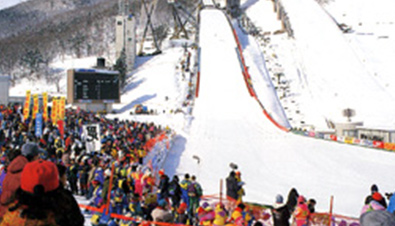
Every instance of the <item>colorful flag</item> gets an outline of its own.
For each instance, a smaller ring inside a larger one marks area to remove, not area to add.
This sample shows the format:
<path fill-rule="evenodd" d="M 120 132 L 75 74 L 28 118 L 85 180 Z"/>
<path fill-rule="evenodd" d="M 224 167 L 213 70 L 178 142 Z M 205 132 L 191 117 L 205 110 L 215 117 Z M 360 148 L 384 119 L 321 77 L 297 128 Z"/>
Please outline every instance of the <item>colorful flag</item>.
<path fill-rule="evenodd" d="M 58 109 L 57 111 L 58 106 L 56 105 L 58 105 L 58 101 L 57 97 L 53 97 L 52 102 L 52 107 L 51 118 L 53 125 L 56 125 L 57 121 L 57 113 Z"/>
<path fill-rule="evenodd" d="M 33 108 L 32 115 L 32 119 L 35 119 L 36 117 L 36 115 L 39 111 L 39 103 L 38 94 L 34 94 L 33 97 Z"/>
<path fill-rule="evenodd" d="M 45 92 L 41 95 L 43 95 L 43 119 L 46 123 L 48 120 L 48 96 L 47 92 Z"/>
<path fill-rule="evenodd" d="M 64 122 L 63 120 L 59 120 L 57 121 L 58 127 L 62 141 L 64 138 Z"/>
<path fill-rule="evenodd" d="M 58 102 L 58 120 L 64 120 L 65 118 L 65 101 L 66 103 L 65 97 L 61 97 L 59 101 Z"/>
<path fill-rule="evenodd" d="M 26 96 L 23 112 L 24 120 L 26 120 L 29 116 L 30 112 L 30 108 L 31 94 L 29 89 L 27 92 L 26 90 Z"/>

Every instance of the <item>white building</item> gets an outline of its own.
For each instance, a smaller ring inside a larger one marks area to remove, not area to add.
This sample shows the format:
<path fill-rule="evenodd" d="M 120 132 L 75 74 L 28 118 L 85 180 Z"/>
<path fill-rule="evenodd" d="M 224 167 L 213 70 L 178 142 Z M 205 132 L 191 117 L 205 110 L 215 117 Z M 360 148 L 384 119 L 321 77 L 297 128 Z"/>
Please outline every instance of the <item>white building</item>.
<path fill-rule="evenodd" d="M 10 77 L 8 76 L 0 76 L 0 104 L 2 104 L 7 105 L 9 101 L 9 93 L 10 81 Z"/>

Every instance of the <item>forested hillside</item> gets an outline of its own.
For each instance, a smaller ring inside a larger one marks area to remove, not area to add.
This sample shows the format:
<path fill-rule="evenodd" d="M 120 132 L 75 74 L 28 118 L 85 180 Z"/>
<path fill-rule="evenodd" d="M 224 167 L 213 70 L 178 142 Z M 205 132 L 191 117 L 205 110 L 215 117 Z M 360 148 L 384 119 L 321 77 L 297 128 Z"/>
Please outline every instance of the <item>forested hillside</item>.
<path fill-rule="evenodd" d="M 115 37 L 115 17 L 118 12 L 118 0 L 32 0 L 10 8 L 0 11 L 0 74 L 11 75 L 12 81 L 25 77 L 33 79 L 45 77 L 49 79 L 57 72 L 49 67 L 50 63 L 65 56 L 70 56 L 78 58 L 89 56 L 103 56 L 108 58 L 113 52 Z M 171 12 L 166 0 L 159 0 L 154 10 L 152 18 L 154 29 L 166 35 L 173 23 Z M 131 0 L 131 13 L 137 18 L 137 35 L 144 29 L 147 18 L 140 0 Z"/>

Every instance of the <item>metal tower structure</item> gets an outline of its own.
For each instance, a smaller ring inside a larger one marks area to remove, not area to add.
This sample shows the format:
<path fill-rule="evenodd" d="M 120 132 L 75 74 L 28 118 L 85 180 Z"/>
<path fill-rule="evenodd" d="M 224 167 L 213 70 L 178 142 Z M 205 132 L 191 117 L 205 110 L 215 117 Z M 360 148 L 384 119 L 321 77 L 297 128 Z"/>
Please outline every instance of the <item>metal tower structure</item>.
<path fill-rule="evenodd" d="M 133 69 L 136 55 L 136 21 L 134 17 L 130 12 L 130 7 L 129 0 L 119 0 L 118 5 L 118 16 L 116 16 L 116 39 L 115 43 L 116 47 L 116 59 L 119 59 L 124 51 L 126 58 L 127 71 L 131 71 Z"/>
<path fill-rule="evenodd" d="M 184 37 L 189 40 L 188 29 L 185 28 L 188 22 L 193 26 L 196 27 L 198 26 L 196 16 L 195 16 L 189 11 L 187 9 L 182 3 L 176 0 L 168 0 L 168 4 L 171 6 L 172 10 L 173 17 L 174 23 L 174 32 L 172 38 L 180 38 L 181 33 L 183 33 L 183 37 Z M 196 5 L 194 10 L 195 12 L 198 7 L 201 7 L 201 2 L 199 1 L 197 5 Z"/>
<path fill-rule="evenodd" d="M 161 53 L 161 51 L 158 43 L 158 39 L 156 36 L 152 21 L 152 15 L 155 10 L 156 6 L 158 2 L 157 0 L 141 0 L 142 6 L 142 14 L 145 14 L 147 18 L 147 21 L 142 35 L 142 39 L 140 41 L 140 47 L 138 55 L 140 55 L 138 56 L 144 55 L 144 42 L 146 41 L 146 37 L 150 28 L 151 32 L 151 33 L 155 48 L 156 48 L 155 52 L 152 54 L 157 54 Z"/>

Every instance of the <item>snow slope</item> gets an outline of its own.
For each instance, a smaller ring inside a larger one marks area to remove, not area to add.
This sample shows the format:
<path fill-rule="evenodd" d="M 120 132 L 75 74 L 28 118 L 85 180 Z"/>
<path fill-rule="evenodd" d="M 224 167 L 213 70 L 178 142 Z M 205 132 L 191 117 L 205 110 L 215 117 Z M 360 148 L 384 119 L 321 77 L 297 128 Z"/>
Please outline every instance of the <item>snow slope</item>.
<path fill-rule="evenodd" d="M 188 172 L 197 176 L 198 180 L 203 186 L 205 194 L 218 194 L 220 179 L 225 179 L 230 171 L 229 162 L 238 164 L 244 181 L 247 194 L 245 200 L 264 203 L 272 203 L 276 194 L 280 193 L 285 195 L 292 187 L 296 187 L 301 194 L 318 200 L 317 211 L 328 211 L 330 195 L 334 195 L 335 199 L 334 212 L 357 217 L 372 183 L 377 183 L 382 191 L 391 191 L 393 187 L 393 182 L 389 180 L 394 169 L 395 154 L 391 153 L 356 147 L 296 136 L 292 134 L 283 132 L 274 127 L 264 116 L 258 104 L 249 95 L 242 77 L 240 68 L 235 50 L 236 45 L 229 25 L 221 11 L 210 9 L 206 9 L 201 12 L 200 44 L 201 48 L 201 79 L 199 96 L 196 101 L 189 133 L 182 133 L 176 138 L 165 166 L 167 172 L 181 175 Z"/>
<path fill-rule="evenodd" d="M 393 96 L 395 96 L 395 78 L 391 73 L 395 70 L 395 66 L 392 62 L 395 57 L 395 46 L 394 42 L 395 36 L 395 14 L 392 12 L 395 6 L 395 2 L 390 0 L 379 0 L 375 1 L 363 0 L 350 0 L 346 1 L 336 1 L 329 4 L 325 5 L 325 9 L 335 18 L 337 22 L 346 24 L 352 28 L 353 32 L 345 36 L 358 56 L 364 63 L 366 67 L 372 75 L 376 77 L 382 85 Z"/>
<path fill-rule="evenodd" d="M 387 76 L 387 82 L 383 82 L 365 62 L 368 59 L 372 62 L 376 62 L 376 66 L 384 66 L 379 71 L 388 70 L 391 64 L 387 62 L 391 54 L 393 44 L 388 46 L 389 50 L 381 48 L 375 49 L 374 55 L 370 55 L 370 51 L 364 54 L 368 57 L 363 58 L 350 43 L 348 36 L 342 33 L 329 15 L 313 0 L 303 0 L 299 1 L 283 0 L 283 5 L 290 19 L 295 38 L 287 41 L 290 43 L 278 47 L 286 58 L 293 56 L 292 60 L 284 67 L 289 69 L 285 71 L 287 79 L 292 81 L 291 88 L 297 86 L 294 99 L 299 103 L 300 111 L 306 116 L 306 120 L 320 128 L 326 128 L 326 121 L 340 122 L 346 120 L 342 115 L 342 109 L 351 108 L 356 111 L 355 121 L 363 121 L 366 126 L 385 127 L 394 127 L 395 119 L 392 113 L 395 111 L 395 101 L 393 93 L 389 88 L 391 84 Z M 273 25 L 272 20 L 266 20 L 268 13 L 264 18 L 259 13 L 268 8 L 269 1 L 260 0 L 246 12 L 261 29 L 270 29 Z M 354 46 L 360 46 L 359 52 L 371 50 L 376 47 L 382 47 L 391 42 L 383 42 L 379 45 L 365 39 L 365 42 L 354 43 Z M 381 78 L 386 74 L 381 73 Z M 273 10 L 272 4 L 269 9 Z M 344 8 L 351 11 L 354 9 Z"/>

